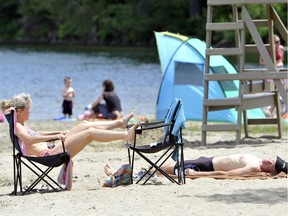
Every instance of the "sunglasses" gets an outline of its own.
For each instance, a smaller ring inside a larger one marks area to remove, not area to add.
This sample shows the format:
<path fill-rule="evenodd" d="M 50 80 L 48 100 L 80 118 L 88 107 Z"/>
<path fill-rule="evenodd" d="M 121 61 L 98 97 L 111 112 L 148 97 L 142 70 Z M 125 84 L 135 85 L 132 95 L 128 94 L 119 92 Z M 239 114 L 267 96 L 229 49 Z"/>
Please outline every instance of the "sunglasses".
<path fill-rule="evenodd" d="M 279 41 L 275 41 L 275 45 L 276 44 L 280 43 L 280 39 Z"/>

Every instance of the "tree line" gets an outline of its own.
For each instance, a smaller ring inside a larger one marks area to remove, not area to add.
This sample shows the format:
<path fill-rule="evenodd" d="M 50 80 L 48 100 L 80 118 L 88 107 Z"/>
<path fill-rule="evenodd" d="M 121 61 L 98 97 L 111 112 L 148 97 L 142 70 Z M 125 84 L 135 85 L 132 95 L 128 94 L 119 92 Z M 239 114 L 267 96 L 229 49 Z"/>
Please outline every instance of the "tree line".
<path fill-rule="evenodd" d="M 153 31 L 168 31 L 196 37 L 205 40 L 205 35 L 206 15 L 207 5 L 206 1 L 200 0 L 96 0 L 6 0 L 0 2 L 0 41 L 5 42 L 32 42 L 55 43 L 75 43 L 109 45 L 121 45 L 146 46 L 153 45 L 155 42 Z M 230 7 L 225 6 L 217 8 L 214 14 L 215 20 L 219 21 L 232 18 L 232 11 Z M 285 25 L 287 26 L 287 4 L 274 4 L 274 6 Z M 223 35 L 214 35 L 212 40 L 226 43 L 233 40 L 233 33 L 228 32 Z M 264 5 L 254 5 L 249 8 L 253 13 L 254 18 L 261 17 L 266 10 Z M 267 37 L 267 30 L 264 29 L 260 31 L 263 38 Z"/>

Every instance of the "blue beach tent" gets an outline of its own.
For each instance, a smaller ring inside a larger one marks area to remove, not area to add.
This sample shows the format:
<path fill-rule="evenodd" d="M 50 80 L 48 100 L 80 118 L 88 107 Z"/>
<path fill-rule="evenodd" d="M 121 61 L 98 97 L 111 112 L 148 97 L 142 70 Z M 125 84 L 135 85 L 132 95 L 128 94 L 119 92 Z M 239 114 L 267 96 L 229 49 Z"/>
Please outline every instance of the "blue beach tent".
<path fill-rule="evenodd" d="M 178 98 L 182 100 L 185 112 L 186 119 L 193 120 L 202 120 L 203 105 L 204 83 L 205 51 L 206 47 L 206 43 L 196 38 L 190 38 L 182 35 L 165 32 L 155 32 L 156 39 L 161 66 L 162 76 L 162 80 L 157 101 L 157 108 L 156 119 L 164 119 L 168 108 L 173 98 Z M 239 81 L 216 81 L 209 83 L 209 98 L 213 99 L 238 96 L 238 91 Z M 210 61 L 210 73 L 216 73 L 220 74 L 231 73 L 237 73 L 236 69 L 222 56 L 218 55 L 219 56 L 211 56 Z M 237 122 L 237 112 L 233 109 L 209 112 L 208 119 L 210 121 Z M 252 110 L 247 110 L 248 118 L 261 118 L 266 117 L 261 109 L 254 109 Z"/>

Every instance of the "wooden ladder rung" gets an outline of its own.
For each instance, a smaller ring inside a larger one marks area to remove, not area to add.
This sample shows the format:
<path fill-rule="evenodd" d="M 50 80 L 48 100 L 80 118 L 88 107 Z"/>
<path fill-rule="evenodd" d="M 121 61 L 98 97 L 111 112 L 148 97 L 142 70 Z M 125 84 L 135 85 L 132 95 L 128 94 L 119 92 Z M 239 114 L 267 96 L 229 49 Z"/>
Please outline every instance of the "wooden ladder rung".
<path fill-rule="evenodd" d="M 276 118 L 262 118 L 260 119 L 248 119 L 247 122 L 248 125 L 257 125 L 261 124 L 259 125 L 264 124 L 278 124 L 278 119 Z"/>
<path fill-rule="evenodd" d="M 219 30 L 239 30 L 243 29 L 243 22 L 224 22 L 226 23 L 222 22 L 224 23 L 207 23 L 206 26 L 206 30 L 218 31 Z"/>
<path fill-rule="evenodd" d="M 288 75 L 287 70 L 286 68 L 286 72 L 284 69 L 279 71 L 280 72 L 274 71 L 270 71 L 266 69 L 258 68 L 254 68 L 256 69 L 245 69 L 245 71 L 241 73 L 233 74 L 205 74 L 204 77 L 205 81 L 216 81 L 235 80 L 259 80 L 272 79 L 276 80 L 283 79 L 287 79 Z"/>
<path fill-rule="evenodd" d="M 238 73 L 234 74 L 205 74 L 204 78 L 206 82 L 207 81 L 220 81 L 235 80 L 240 80 L 240 76 L 242 76 Z"/>
<path fill-rule="evenodd" d="M 253 24 L 254 23 L 256 27 L 268 27 L 268 20 L 266 19 L 260 19 L 256 20 L 253 20 Z"/>
<path fill-rule="evenodd" d="M 242 55 L 243 53 L 243 49 L 239 48 L 216 48 L 212 49 L 206 49 L 206 55 L 222 55 L 226 56 L 231 55 Z"/>
<path fill-rule="evenodd" d="M 231 107 L 239 106 L 240 104 L 240 99 L 236 98 L 230 99 L 231 98 L 227 98 L 223 99 L 204 99 L 203 104 L 203 106 L 209 107 L 210 106 L 233 106 Z"/>
<path fill-rule="evenodd" d="M 244 97 L 242 103 L 242 109 L 244 110 L 251 109 L 268 106 L 275 104 L 275 93 L 262 93 L 264 94 L 260 94 L 244 95 Z"/>
<path fill-rule="evenodd" d="M 253 94 L 267 92 L 271 92 L 275 91 L 275 87 L 274 82 L 262 81 L 254 81 L 252 82 L 248 82 L 243 85 L 243 94 Z"/>
<path fill-rule="evenodd" d="M 257 44 L 246 44 L 245 47 L 245 51 L 247 52 L 251 52 L 258 53 L 259 51 L 256 45 Z M 270 44 L 264 44 L 265 48 L 268 49 L 270 48 Z"/>
<path fill-rule="evenodd" d="M 239 107 L 240 105 L 240 100 L 238 99 L 230 99 L 226 98 L 224 99 L 216 99 L 210 100 L 208 99 L 204 100 L 203 105 L 206 109 L 206 111 L 210 111 L 225 110 Z"/>
<path fill-rule="evenodd" d="M 202 128 L 203 131 L 239 131 L 241 127 L 237 124 L 214 124 L 212 125 L 203 125 Z"/>

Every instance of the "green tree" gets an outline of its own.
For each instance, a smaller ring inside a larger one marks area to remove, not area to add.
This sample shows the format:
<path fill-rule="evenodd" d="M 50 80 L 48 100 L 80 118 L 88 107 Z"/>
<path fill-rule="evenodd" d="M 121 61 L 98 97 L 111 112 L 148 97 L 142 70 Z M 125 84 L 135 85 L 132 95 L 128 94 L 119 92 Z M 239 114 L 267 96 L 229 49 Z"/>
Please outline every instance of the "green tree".
<path fill-rule="evenodd" d="M 205 40 L 206 13 L 206 1 L 196 0 L 166 0 L 164 1 L 154 0 L 53 0 L 6 0 L 0 2 L 0 39 L 17 39 L 29 41 L 64 42 L 128 45 L 154 45 L 155 41 L 153 31 L 168 31 L 196 37 Z M 222 6 L 215 9 L 213 19 L 220 22 L 232 19 L 232 12 L 231 7 L 226 6 Z M 231 43 L 234 39 L 234 33 L 228 31 L 223 34 L 213 34 L 213 41 L 216 43 Z M 265 5 L 251 5 L 249 9 L 254 18 L 260 18 L 266 12 Z M 274 4 L 274 6 L 286 26 L 287 26 L 287 4 Z M 267 30 L 260 28 L 260 33 L 263 38 L 267 38 Z M 248 36 L 247 41 L 252 40 Z"/>
<path fill-rule="evenodd" d="M 18 7 L 18 1 L 16 0 L 8 0 L 4 1 L 1 1 L 0 6 L 0 38 L 3 39 L 9 39 L 14 37 L 17 33 L 20 26 L 20 25 L 17 20 L 17 19 L 22 16 L 16 12 Z"/>

